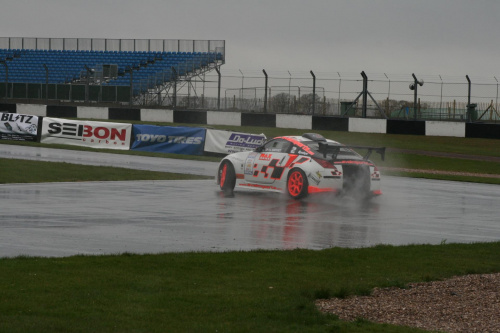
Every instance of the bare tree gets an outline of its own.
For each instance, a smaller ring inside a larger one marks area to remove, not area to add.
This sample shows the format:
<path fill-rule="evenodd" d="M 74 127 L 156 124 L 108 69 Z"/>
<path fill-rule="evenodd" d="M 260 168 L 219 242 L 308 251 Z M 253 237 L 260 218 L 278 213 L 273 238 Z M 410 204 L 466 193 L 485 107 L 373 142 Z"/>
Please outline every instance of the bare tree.
<path fill-rule="evenodd" d="M 290 95 L 286 93 L 280 93 L 272 97 L 271 101 L 271 105 L 273 112 L 278 113 L 283 113 L 289 108 L 290 102 Z"/>
<path fill-rule="evenodd" d="M 311 92 L 310 94 L 306 94 L 301 96 L 300 99 L 301 112 L 308 114 L 312 113 L 313 109 L 313 103 L 316 103 L 316 106 L 319 106 L 321 102 L 321 98 L 316 94 L 314 94 L 314 96 Z"/>

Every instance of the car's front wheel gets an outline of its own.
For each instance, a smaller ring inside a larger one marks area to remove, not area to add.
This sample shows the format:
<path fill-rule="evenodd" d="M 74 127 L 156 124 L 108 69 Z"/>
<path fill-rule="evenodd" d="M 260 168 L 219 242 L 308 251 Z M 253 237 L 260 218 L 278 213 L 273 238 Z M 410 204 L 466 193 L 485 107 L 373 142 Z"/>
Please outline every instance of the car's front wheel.
<path fill-rule="evenodd" d="M 234 168 L 232 164 L 228 161 L 224 161 L 220 166 L 218 176 L 219 174 L 219 183 L 221 190 L 226 191 L 233 191 L 235 186 L 236 180 L 236 176 Z"/>
<path fill-rule="evenodd" d="M 308 182 L 307 178 L 305 174 L 302 170 L 295 168 L 297 169 L 292 169 L 288 175 L 287 184 L 287 189 L 288 193 L 291 197 L 295 199 L 299 199 L 308 196 Z"/>

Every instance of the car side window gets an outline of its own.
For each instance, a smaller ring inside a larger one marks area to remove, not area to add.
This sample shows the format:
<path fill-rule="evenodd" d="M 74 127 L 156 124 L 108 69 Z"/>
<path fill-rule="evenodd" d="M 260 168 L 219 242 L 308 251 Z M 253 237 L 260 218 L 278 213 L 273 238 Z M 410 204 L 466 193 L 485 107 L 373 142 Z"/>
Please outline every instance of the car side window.
<path fill-rule="evenodd" d="M 273 140 L 265 144 L 262 151 L 265 152 L 274 152 L 287 153 L 291 145 L 291 143 L 287 141 L 277 139 L 279 140 Z"/>

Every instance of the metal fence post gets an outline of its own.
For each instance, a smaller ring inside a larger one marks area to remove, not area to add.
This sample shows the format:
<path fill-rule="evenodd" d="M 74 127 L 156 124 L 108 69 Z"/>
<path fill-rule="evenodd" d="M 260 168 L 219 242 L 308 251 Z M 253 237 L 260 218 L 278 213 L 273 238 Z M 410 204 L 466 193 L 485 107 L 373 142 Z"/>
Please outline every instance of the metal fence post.
<path fill-rule="evenodd" d="M 263 73 L 265 76 L 265 84 L 264 101 L 264 113 L 267 113 L 267 107 L 268 89 L 268 76 L 265 70 L 263 68 Z"/>
<path fill-rule="evenodd" d="M 339 81 L 338 98 L 337 107 L 338 115 L 341 115 L 341 106 L 340 102 L 341 90 L 341 84 L 342 80 L 341 76 L 339 72 L 337 72 L 337 73 L 339 77 Z"/>
<path fill-rule="evenodd" d="M 45 64 L 43 64 L 44 70 L 45 68 L 46 78 L 46 82 L 45 91 L 46 97 L 45 95 L 46 99 L 46 103 L 48 103 L 48 89 L 49 73 L 48 66 Z"/>
<path fill-rule="evenodd" d="M 5 67 L 5 99 L 9 98 L 8 97 L 8 66 L 6 61 L 4 60 L 0 60 L 0 64 L 1 62 Z M 10 43 L 10 38 L 9 41 Z"/>
<path fill-rule="evenodd" d="M 176 107 L 177 91 L 177 83 L 176 85 L 177 77 L 177 73 L 176 69 L 172 66 L 171 68 L 174 74 L 173 77 L 174 80 L 173 85 L 173 103 L 172 101 L 173 109 L 177 108 Z"/>
<path fill-rule="evenodd" d="M 368 89 L 367 91 L 368 80 L 367 76 L 363 70 L 361 73 L 361 74 L 363 78 L 363 101 L 362 114 L 362 118 L 366 118 L 367 116 L 367 101 Z"/>
<path fill-rule="evenodd" d="M 311 76 L 312 74 L 313 80 L 313 89 L 312 104 L 312 115 L 316 114 L 315 113 L 315 106 L 316 86 L 316 77 L 312 70 L 310 72 Z"/>
<path fill-rule="evenodd" d="M 217 65 L 215 68 L 215 69 L 218 75 L 218 89 L 217 106 L 217 110 L 220 110 L 220 101 L 221 83 L 221 74 L 219 69 Z"/>
<path fill-rule="evenodd" d="M 466 75 L 466 78 L 468 82 L 468 102 L 467 106 L 471 105 L 470 104 L 471 98 L 471 81 L 468 75 Z"/>

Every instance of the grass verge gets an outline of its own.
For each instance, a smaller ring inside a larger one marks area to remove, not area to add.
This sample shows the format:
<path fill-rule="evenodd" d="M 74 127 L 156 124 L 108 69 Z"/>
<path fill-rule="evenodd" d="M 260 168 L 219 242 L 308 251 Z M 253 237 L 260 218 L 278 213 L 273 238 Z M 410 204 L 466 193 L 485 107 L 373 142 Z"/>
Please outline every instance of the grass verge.
<path fill-rule="evenodd" d="M 210 179 L 214 177 L 209 177 L 174 173 L 149 171 L 99 166 L 80 165 L 58 162 L 50 162 L 12 159 L 0 159 L 0 184 L 5 183 L 28 183 L 51 182 L 69 182 L 92 181 L 144 180 L 174 180 L 197 179 Z"/>
<path fill-rule="evenodd" d="M 0 332 L 234 332 L 423 332 L 416 329 L 376 324 L 363 320 L 350 323 L 340 321 L 335 316 L 320 314 L 314 306 L 314 299 L 356 294 L 367 295 L 373 287 L 404 287 L 408 282 L 427 281 L 474 273 L 491 273 L 500 271 L 500 243 L 470 244 L 446 244 L 437 245 L 381 246 L 359 249 L 334 248 L 318 251 L 309 250 L 208 253 L 187 253 L 152 255 L 78 256 L 63 258 L 34 258 L 24 257 L 0 259 Z"/>

